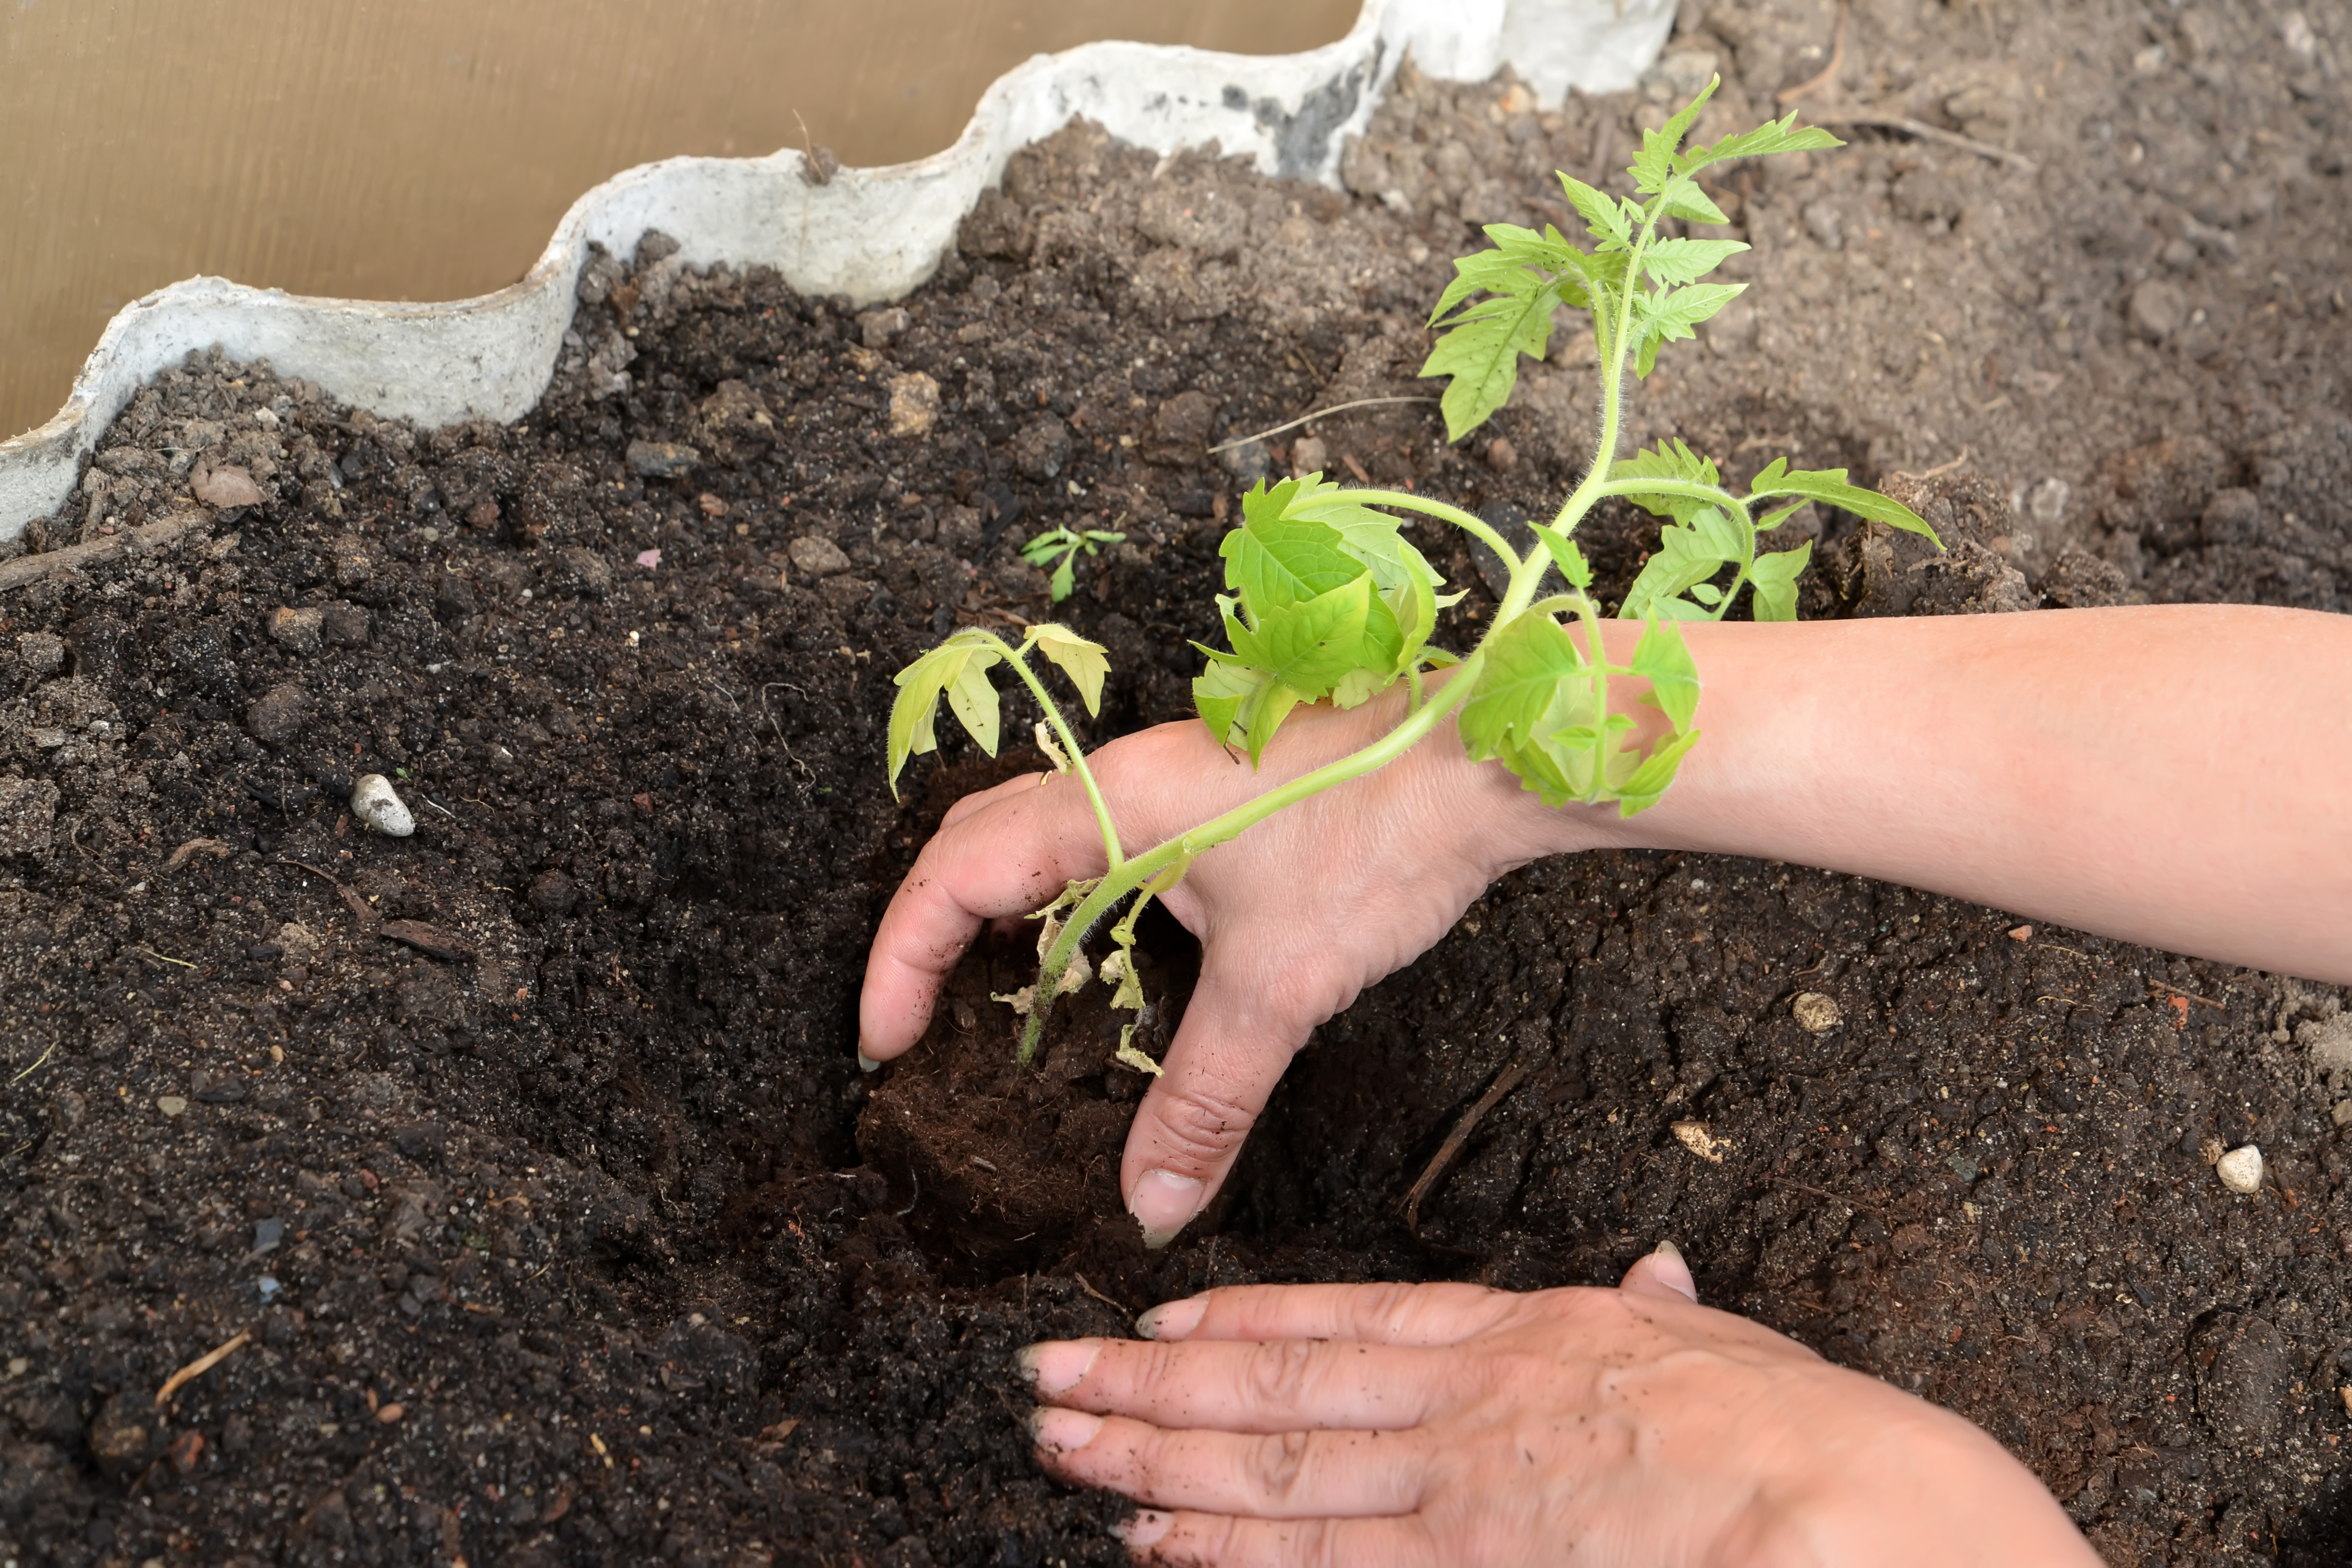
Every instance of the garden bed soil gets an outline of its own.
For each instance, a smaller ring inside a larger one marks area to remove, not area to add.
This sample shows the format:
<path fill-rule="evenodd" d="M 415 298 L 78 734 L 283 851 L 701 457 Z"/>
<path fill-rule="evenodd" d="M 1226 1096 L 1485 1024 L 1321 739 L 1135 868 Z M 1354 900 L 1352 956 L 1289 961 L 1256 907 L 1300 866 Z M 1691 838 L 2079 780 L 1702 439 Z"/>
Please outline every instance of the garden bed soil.
<path fill-rule="evenodd" d="M 1239 1280 L 1462 1278 L 1514 1289 L 1609 1281 L 1664 1236 L 1691 1257 L 1705 1296 L 1979 1421 L 2047 1481 L 2113 1563 L 2341 1563 L 2352 1542 L 2344 1111 L 2352 1026 L 2338 991 L 2119 944 L 1890 886 L 1753 860 L 1627 853 L 1539 863 L 1497 883 L 1433 951 L 1319 1031 L 1278 1092 L 1214 1215 L 1151 1255 L 1116 1212 L 1117 1150 L 1141 1079 L 1113 1064 L 1099 1000 L 1064 1010 L 1037 1068 L 1009 1062 L 1022 937 L 978 953 L 919 1054 L 869 1079 L 852 1058 L 863 953 L 895 883 L 957 795 L 1043 762 L 945 737 L 895 805 L 881 777 L 890 673 L 951 627 L 1061 617 L 1111 650 L 1100 737 L 1184 715 L 1234 495 L 1258 472 L 1307 466 L 1532 514 L 1567 490 L 1594 413 L 1587 342 L 1562 331 L 1508 412 L 1457 449 L 1425 404 L 1381 404 L 1214 456 L 1209 448 L 1335 402 L 1422 395 L 1423 313 L 1478 222 L 1558 220 L 1555 166 L 1593 178 L 1712 67 L 1727 77 L 1708 130 L 1745 122 L 1840 58 L 1807 108 L 1924 121 L 1948 139 L 1858 129 L 1850 151 L 1736 173 L 1719 187 L 1757 289 L 1640 389 L 1634 433 L 1683 436 L 1742 477 L 1779 454 L 1900 488 L 1949 531 L 1946 560 L 1826 516 L 1809 615 L 1992 612 L 2133 601 L 2248 600 L 2340 611 L 2352 572 L 2352 426 L 2343 413 L 2347 37 L 2318 9 L 1854 5 L 1841 55 L 1833 5 L 1698 9 L 1647 91 L 1538 110 L 1520 89 L 1401 80 L 1334 191 L 1268 181 L 1208 155 L 1156 159 L 1077 126 L 1017 158 L 933 283 L 900 307 L 860 313 L 753 274 L 687 271 L 663 240 L 591 266 L 554 387 L 517 425 L 414 431 L 212 354 L 161 377 L 116 423 L 76 500 L 1 569 L 0 862 L 0 1558 L 17 1563 L 975 1563 L 1112 1562 L 1118 1500 L 1053 1485 L 1030 1462 L 1010 1352 L 1036 1337 L 1118 1332 L 1150 1301 Z M 1016 544 L 1059 523 L 1123 531 L 1056 609 Z M 1606 591 L 1622 591 L 1649 531 L 1610 509 L 1584 534 Z M 363 773 L 393 774 L 417 831 L 373 837 L 344 805 Z M 2257 1142 L 2272 1177 L 2253 1197 L 2224 1191 L 2200 1150 Z M 1413 526 L 1475 617 L 1493 593 L 1453 536 Z M 1164 921 L 1145 931 L 1154 994 L 1181 1002 L 1188 943 Z M 1515 1073 L 1409 1216 L 1403 1199 L 1469 1108 Z M 236 1345 L 158 1404 L 177 1368 Z"/>

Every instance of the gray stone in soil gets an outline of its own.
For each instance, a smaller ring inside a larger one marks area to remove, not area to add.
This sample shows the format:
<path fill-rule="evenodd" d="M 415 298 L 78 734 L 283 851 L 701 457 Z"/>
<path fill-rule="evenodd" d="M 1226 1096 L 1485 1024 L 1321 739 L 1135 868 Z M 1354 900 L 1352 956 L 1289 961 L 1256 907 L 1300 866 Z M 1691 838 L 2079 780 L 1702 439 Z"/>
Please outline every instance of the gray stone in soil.
<path fill-rule="evenodd" d="M 257 740 L 274 746 L 282 745 L 298 735 L 311 716 L 312 705 L 309 694 L 299 683 L 288 681 L 275 687 L 249 705 L 247 716 L 248 731 Z"/>
<path fill-rule="evenodd" d="M 18 657 L 28 673 L 37 678 L 46 678 L 58 672 L 63 667 L 68 651 L 65 640 L 55 633 L 33 632 L 19 636 L 16 645 Z"/>
<path fill-rule="evenodd" d="M 59 796 L 58 786 L 49 779 L 0 778 L 0 855 L 45 854 L 51 847 L 55 814 Z"/>
<path fill-rule="evenodd" d="M 693 447 L 677 443 L 632 440 L 626 449 L 626 460 L 632 471 L 644 478 L 671 478 L 689 472 L 701 464 L 701 453 Z"/>
<path fill-rule="evenodd" d="M 415 832 L 414 816 L 386 777 L 380 773 L 371 773 L 359 780 L 351 799 L 351 809 L 362 825 L 387 837 L 406 837 Z"/>
<path fill-rule="evenodd" d="M 805 576 L 820 578 L 849 571 L 853 563 L 833 541 L 819 534 L 810 533 L 794 538 L 788 546 L 788 556 L 793 569 Z"/>
<path fill-rule="evenodd" d="M 317 654 L 322 647 L 323 611 L 316 607 L 297 608 L 281 606 L 273 613 L 268 626 L 271 638 L 292 652 L 306 657 Z"/>

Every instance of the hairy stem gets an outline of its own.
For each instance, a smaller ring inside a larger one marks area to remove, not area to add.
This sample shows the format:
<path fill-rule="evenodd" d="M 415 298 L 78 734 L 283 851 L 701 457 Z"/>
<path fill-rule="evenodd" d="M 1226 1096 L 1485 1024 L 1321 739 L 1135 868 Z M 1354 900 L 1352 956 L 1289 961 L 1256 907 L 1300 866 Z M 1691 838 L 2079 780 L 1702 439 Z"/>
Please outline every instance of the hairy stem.
<path fill-rule="evenodd" d="M 1027 665 L 1021 652 L 992 633 L 981 628 L 972 628 L 1002 655 L 1027 686 L 1056 733 L 1088 798 L 1105 847 L 1108 864 L 1115 872 L 1127 859 L 1108 805 L 1087 764 L 1082 746 L 1040 679 Z"/>
<path fill-rule="evenodd" d="M 1034 997 L 1022 1036 L 1018 1058 L 1024 1064 L 1033 1059 L 1061 982 L 1085 937 L 1118 900 L 1174 864 L 1188 861 L 1292 805 L 1379 769 L 1410 750 L 1471 694 L 1484 657 L 1483 642 L 1445 686 L 1379 740 L 1355 752 L 1306 773 L 1110 869 L 1077 906 L 1043 960 Z"/>

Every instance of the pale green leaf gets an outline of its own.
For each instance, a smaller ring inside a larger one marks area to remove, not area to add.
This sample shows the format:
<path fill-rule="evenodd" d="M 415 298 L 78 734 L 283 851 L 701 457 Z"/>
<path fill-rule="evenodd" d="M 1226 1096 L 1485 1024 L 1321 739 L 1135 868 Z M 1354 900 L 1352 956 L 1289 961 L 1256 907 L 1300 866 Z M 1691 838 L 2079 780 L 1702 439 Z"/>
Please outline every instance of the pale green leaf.
<path fill-rule="evenodd" d="M 1630 662 L 1631 669 L 1650 682 L 1650 695 L 1678 732 L 1690 729 L 1701 692 L 1697 668 L 1678 628 L 1669 622 L 1653 621 L 1646 625 Z"/>
<path fill-rule="evenodd" d="M 1622 778 L 1612 780 L 1613 793 L 1617 795 L 1621 818 L 1632 816 L 1655 805 L 1674 782 L 1681 761 L 1699 739 L 1700 731 L 1691 728 L 1654 749 Z"/>
<path fill-rule="evenodd" d="M 1925 536 L 1941 549 L 1940 541 L 1929 525 L 1908 508 L 1879 493 L 1849 484 L 1845 468 L 1807 471 L 1788 469 L 1785 458 L 1778 459 L 1757 475 L 1750 488 L 1752 497 L 1792 496 L 1839 508 L 1866 519 Z"/>
<path fill-rule="evenodd" d="M 1810 561 L 1811 543 L 1809 540 L 1793 550 L 1759 555 L 1748 571 L 1752 589 L 1752 611 L 1755 620 L 1784 622 L 1796 620 L 1796 582 Z"/>
<path fill-rule="evenodd" d="M 1694 182 L 1685 180 L 1674 186 L 1665 198 L 1663 209 L 1664 216 L 1702 224 L 1721 225 L 1730 222 L 1728 217 L 1707 194 Z"/>
<path fill-rule="evenodd" d="M 1576 544 L 1553 528 L 1541 524 L 1530 524 L 1531 528 L 1566 580 L 1579 591 L 1589 589 L 1592 579 L 1591 568 Z"/>
<path fill-rule="evenodd" d="M 1719 74 L 1659 130 L 1644 132 L 1643 148 L 1629 171 L 1634 176 L 1638 192 L 1652 195 L 1664 189 L 1677 172 L 1676 153 L 1685 134 L 1720 83 Z"/>
<path fill-rule="evenodd" d="M 889 783 L 896 797 L 896 781 L 908 757 L 936 751 L 935 716 L 940 697 L 947 696 L 959 717 L 992 756 L 997 743 L 996 698 L 983 673 L 1002 658 L 981 632 L 961 632 L 901 669 L 894 679 L 898 690 L 886 736 Z"/>
<path fill-rule="evenodd" d="M 972 739 L 992 758 L 998 751 L 1000 728 L 1000 699 L 985 672 L 998 659 L 992 650 L 975 650 L 945 690 L 950 706 Z"/>
<path fill-rule="evenodd" d="M 1282 492 L 1296 481 L 1286 481 L 1271 496 L 1261 498 L 1255 492 L 1244 497 L 1245 521 L 1242 527 L 1229 531 L 1221 542 L 1227 587 L 1236 591 L 1252 618 L 1314 598 L 1366 573 L 1365 565 L 1343 550 L 1340 531 L 1320 521 L 1282 516 L 1279 504 L 1290 498 Z"/>
<path fill-rule="evenodd" d="M 1234 653 L 1253 668 L 1263 670 L 1307 700 L 1319 700 L 1350 670 L 1381 663 L 1381 649 L 1368 646 L 1367 626 L 1373 618 L 1374 599 L 1368 573 L 1318 597 L 1267 613 L 1255 628 L 1229 619 L 1227 628 Z M 1394 616 L 1386 616 L 1390 635 L 1396 633 Z M 1392 645 L 1385 651 L 1391 661 L 1395 651 Z"/>
<path fill-rule="evenodd" d="M 1749 246 L 1735 241 L 1681 238 L 1655 239 L 1642 257 L 1643 271 L 1654 282 L 1668 287 L 1691 283 L 1708 273 L 1731 256 L 1749 249 Z"/>
<path fill-rule="evenodd" d="M 1080 637 L 1061 625 L 1050 623 L 1028 627 L 1026 640 L 1061 670 L 1080 693 L 1089 716 L 1098 715 L 1101 692 L 1109 667 L 1105 647 Z"/>
<path fill-rule="evenodd" d="M 1845 144 L 1835 136 L 1819 127 L 1800 127 L 1797 123 L 1799 111 L 1793 110 L 1779 121 L 1769 121 L 1751 131 L 1728 136 L 1709 146 L 1693 148 L 1687 157 L 1693 170 L 1738 158 L 1790 153 L 1832 150 Z"/>
<path fill-rule="evenodd" d="M 1052 574 L 1050 581 L 1050 601 L 1058 604 L 1069 598 L 1074 591 L 1074 552 L 1065 556 Z"/>
<path fill-rule="evenodd" d="M 1629 247 L 1633 239 L 1633 228 L 1615 199 L 1562 173 L 1558 175 L 1570 202 L 1585 219 L 1596 241 L 1606 247 Z"/>
<path fill-rule="evenodd" d="M 1662 479 L 1718 487 L 1720 477 L 1713 460 L 1700 457 L 1678 437 L 1612 463 L 1609 475 L 1612 480 Z M 1694 496 L 1636 491 L 1625 498 L 1655 515 L 1667 516 L 1686 523 L 1708 503 Z"/>
<path fill-rule="evenodd" d="M 1520 270 L 1528 286 L 1472 306 L 1454 318 L 1454 324 L 1440 338 L 1418 374 L 1424 377 L 1444 375 L 1453 378 L 1440 401 L 1452 442 L 1461 440 L 1507 403 L 1516 384 L 1519 355 L 1540 360 L 1548 351 L 1552 310 L 1561 298 L 1553 284 Z"/>

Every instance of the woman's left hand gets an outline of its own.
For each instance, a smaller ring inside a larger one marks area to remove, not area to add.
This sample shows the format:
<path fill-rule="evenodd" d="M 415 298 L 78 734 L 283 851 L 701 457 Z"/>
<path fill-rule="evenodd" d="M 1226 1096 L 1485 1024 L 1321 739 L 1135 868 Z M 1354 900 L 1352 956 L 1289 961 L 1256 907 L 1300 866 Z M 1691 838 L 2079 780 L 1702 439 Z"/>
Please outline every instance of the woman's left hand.
<path fill-rule="evenodd" d="M 1086 1340 L 1033 1345 L 1022 1357 L 1042 1403 L 1034 1423 L 1041 1461 L 1064 1479 L 1118 1490 L 1145 1506 L 1124 1529 L 1129 1546 L 1147 1561 L 1256 1565 L 1790 1563 L 2095 1564 L 2098 1561 L 2035 1478 L 1972 1425 L 1873 1379 L 1832 1366 L 1792 1341 L 1737 1316 L 1700 1307 L 1682 1258 L 1664 1250 L 1637 1262 L 1621 1287 L 1513 1295 L 1465 1285 L 1258 1287 L 1221 1289 L 1155 1309 L 1138 1325 L 1147 1341 Z"/>

